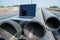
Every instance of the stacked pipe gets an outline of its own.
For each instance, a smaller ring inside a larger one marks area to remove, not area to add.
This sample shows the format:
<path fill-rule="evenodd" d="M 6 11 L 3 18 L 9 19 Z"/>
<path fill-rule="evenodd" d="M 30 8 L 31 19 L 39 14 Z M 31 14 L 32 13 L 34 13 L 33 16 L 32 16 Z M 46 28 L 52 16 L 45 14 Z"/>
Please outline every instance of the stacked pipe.
<path fill-rule="evenodd" d="M 45 9 L 42 9 L 42 13 L 43 13 L 44 20 L 47 26 L 47 29 L 52 30 L 52 32 L 55 38 L 55 40 L 60 40 L 60 24 L 59 17 L 55 15 L 54 15 L 50 12 Z"/>
<path fill-rule="evenodd" d="M 58 30 L 54 31 L 52 31 L 53 35 L 55 36 L 56 40 L 60 40 L 60 27 Z M 57 12 L 53 11 L 52 13 L 60 19 L 60 15 L 59 12 Z"/>
<path fill-rule="evenodd" d="M 50 30 L 55 31 L 59 29 L 60 27 L 60 22 L 58 17 L 54 15 L 50 12 L 45 9 L 42 9 L 42 12 L 45 23 L 47 26 L 46 27 Z"/>
<path fill-rule="evenodd" d="M 22 29 L 21 31 L 21 26 L 16 22 L 12 20 L 10 20 L 6 21 L 0 22 L 0 32 L 1 38 L 0 39 L 9 40 L 14 40 L 16 38 L 17 32 L 21 33 Z"/>

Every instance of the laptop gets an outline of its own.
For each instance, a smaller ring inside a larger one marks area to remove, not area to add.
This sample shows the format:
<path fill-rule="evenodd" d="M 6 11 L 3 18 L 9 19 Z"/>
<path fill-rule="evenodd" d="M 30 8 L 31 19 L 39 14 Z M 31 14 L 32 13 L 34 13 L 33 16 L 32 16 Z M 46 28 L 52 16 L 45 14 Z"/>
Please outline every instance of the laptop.
<path fill-rule="evenodd" d="M 36 4 L 23 4 L 25 5 L 20 5 L 19 12 L 19 18 L 15 18 L 18 20 L 29 21 L 33 19 L 35 17 L 36 13 Z"/>

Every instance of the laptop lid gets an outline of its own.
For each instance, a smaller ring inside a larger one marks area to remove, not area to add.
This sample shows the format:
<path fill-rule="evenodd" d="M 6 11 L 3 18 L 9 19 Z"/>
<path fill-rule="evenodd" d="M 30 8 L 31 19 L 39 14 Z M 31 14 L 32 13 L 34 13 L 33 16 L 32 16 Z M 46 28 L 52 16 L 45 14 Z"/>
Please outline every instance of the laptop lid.
<path fill-rule="evenodd" d="M 27 4 L 23 5 L 20 5 L 19 17 L 27 18 L 34 17 L 35 17 L 36 13 L 36 4 Z"/>

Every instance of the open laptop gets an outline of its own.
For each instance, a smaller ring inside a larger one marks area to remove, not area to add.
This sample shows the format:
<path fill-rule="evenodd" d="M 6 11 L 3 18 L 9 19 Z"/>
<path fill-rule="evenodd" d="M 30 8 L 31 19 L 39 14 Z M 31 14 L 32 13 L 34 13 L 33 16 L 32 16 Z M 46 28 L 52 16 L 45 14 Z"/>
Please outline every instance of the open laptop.
<path fill-rule="evenodd" d="M 36 13 L 36 4 L 23 4 L 25 5 L 20 5 L 19 12 L 19 18 L 16 19 L 18 20 L 29 21 L 33 19 L 35 17 Z"/>

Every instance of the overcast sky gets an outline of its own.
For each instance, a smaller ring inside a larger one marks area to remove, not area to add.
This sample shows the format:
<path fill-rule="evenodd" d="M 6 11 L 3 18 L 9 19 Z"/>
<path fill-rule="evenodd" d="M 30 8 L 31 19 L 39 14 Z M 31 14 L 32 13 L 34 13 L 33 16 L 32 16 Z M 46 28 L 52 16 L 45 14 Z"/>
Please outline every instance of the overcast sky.
<path fill-rule="evenodd" d="M 55 6 L 59 6 L 60 8 L 60 0 L 32 0 L 32 3 L 35 4 L 35 3 L 40 7 L 44 7 Z M 10 6 L 14 5 L 27 4 L 31 4 L 31 0 L 0 0 L 0 6 Z"/>

